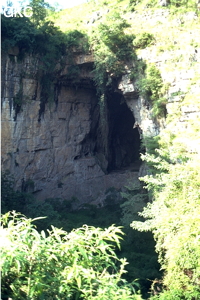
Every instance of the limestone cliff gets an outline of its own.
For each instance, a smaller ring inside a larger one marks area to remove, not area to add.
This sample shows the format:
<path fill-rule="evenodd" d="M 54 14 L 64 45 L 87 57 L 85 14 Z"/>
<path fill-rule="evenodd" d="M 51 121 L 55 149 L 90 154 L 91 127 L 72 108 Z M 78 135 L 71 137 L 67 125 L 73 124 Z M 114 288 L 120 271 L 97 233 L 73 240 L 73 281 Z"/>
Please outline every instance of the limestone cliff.
<path fill-rule="evenodd" d="M 76 78 L 72 80 L 68 76 L 70 64 L 66 59 L 65 65 L 50 86 L 52 101 L 45 103 L 41 101 L 42 88 L 38 58 L 27 55 L 21 62 L 17 61 L 18 48 L 9 49 L 9 53 L 2 55 L 2 168 L 10 170 L 16 180 L 15 188 L 33 192 L 38 199 L 55 197 L 65 199 L 76 197 L 82 202 L 92 202 L 97 204 L 102 202 L 109 187 L 121 188 L 131 180 L 136 179 L 145 173 L 145 169 L 139 160 L 140 144 L 143 136 L 156 136 L 165 129 L 174 132 L 180 130 L 184 131 L 189 125 L 188 120 L 194 120 L 200 116 L 198 101 L 193 106 L 187 99 L 194 97 L 198 100 L 200 94 L 198 82 L 198 73 L 200 62 L 200 49 L 192 44 L 198 35 L 198 30 L 189 32 L 182 32 L 180 28 L 170 23 L 177 34 L 182 34 L 181 41 L 174 37 L 174 44 L 181 43 L 182 39 L 189 37 L 191 42 L 186 48 L 179 48 L 162 50 L 164 40 L 160 39 L 160 51 L 157 44 L 137 51 L 137 59 L 156 64 L 160 71 L 164 82 L 169 86 L 166 92 L 167 104 L 168 124 L 164 118 L 157 118 L 153 115 L 147 99 L 139 95 L 136 82 L 130 79 L 130 70 L 134 68 L 134 63 L 130 62 L 121 78 L 113 88 L 108 93 L 104 112 L 105 122 L 102 126 L 99 102 L 93 80 L 94 59 L 92 54 L 73 53 L 75 65 L 79 67 L 79 72 Z M 133 12 L 129 18 L 138 25 L 144 18 L 149 31 L 155 32 L 155 25 L 159 23 L 160 28 L 164 28 L 169 20 L 169 11 L 160 9 L 153 14 Z M 199 143 L 194 140 L 185 142 L 190 151 L 199 151 Z M 189 14 L 182 17 L 190 25 L 195 15 Z M 170 116 L 177 114 L 176 124 L 170 122 Z"/>
<path fill-rule="evenodd" d="M 111 106 L 107 117 L 110 118 L 110 127 L 102 133 L 100 121 L 98 100 L 91 73 L 93 62 L 92 55 L 78 55 L 74 57 L 81 70 L 79 77 L 75 82 L 63 79 L 67 71 L 67 66 L 57 79 L 54 89 L 53 102 L 46 104 L 41 114 L 41 81 L 37 78 L 38 70 L 37 59 L 27 55 L 22 62 L 17 62 L 16 53 L 12 50 L 9 55 L 3 55 L 2 60 L 2 166 L 4 170 L 8 169 L 13 174 L 16 181 L 15 188 L 33 192 L 38 199 L 55 197 L 66 199 L 76 197 L 83 202 L 100 201 L 105 193 L 110 187 L 121 188 L 133 177 L 137 178 L 138 165 L 135 170 L 117 172 L 110 175 L 111 170 L 128 166 L 138 158 L 139 140 L 137 130 L 133 131 L 133 137 L 127 132 L 127 138 L 121 135 L 132 129 L 134 124 L 134 118 L 126 106 L 118 104 L 118 108 L 114 112 Z M 20 91 L 23 96 L 19 108 L 16 105 L 16 96 Z M 116 103 L 124 95 L 118 94 L 109 96 L 117 98 Z M 119 118 L 127 118 L 131 119 L 128 124 Z M 106 138 L 109 149 L 103 147 Z M 113 156 L 118 157 L 115 162 Z"/>

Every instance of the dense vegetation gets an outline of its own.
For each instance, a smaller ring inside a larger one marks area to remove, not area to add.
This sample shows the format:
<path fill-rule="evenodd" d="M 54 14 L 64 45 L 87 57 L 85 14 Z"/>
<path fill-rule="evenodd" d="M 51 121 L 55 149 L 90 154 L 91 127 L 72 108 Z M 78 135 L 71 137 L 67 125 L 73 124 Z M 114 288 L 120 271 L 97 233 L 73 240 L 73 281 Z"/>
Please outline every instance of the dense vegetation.
<path fill-rule="evenodd" d="M 125 272 L 123 267 L 127 264 L 125 259 L 118 259 L 114 251 L 116 243 L 119 248 L 119 241 L 122 233 L 119 227 L 111 226 L 104 230 L 85 225 L 81 228 L 72 231 L 68 233 L 63 230 L 53 227 L 47 234 L 43 231 L 39 234 L 32 224 L 32 220 L 19 215 L 15 213 L 12 214 L 8 213 L 3 216 L 2 221 L 3 225 L 1 229 L 3 243 L 1 246 L 1 255 L 3 298 L 11 296 L 14 299 L 102 299 L 141 299 L 141 297 L 136 295 L 132 295 L 135 291 L 134 283 L 129 285 L 121 276 Z"/>
<path fill-rule="evenodd" d="M 16 45 L 19 49 L 18 60 L 22 59 L 26 53 L 31 53 L 39 60 L 41 67 L 40 73 L 42 85 L 41 114 L 50 98 L 49 81 L 56 82 L 56 74 L 61 72 L 64 60 L 71 60 L 72 68 L 68 78 L 73 81 L 78 71 L 73 65 L 72 49 L 78 47 L 85 51 L 93 51 L 95 59 L 94 70 L 94 78 L 100 100 L 104 103 L 107 91 L 126 71 L 126 67 L 131 61 L 130 78 L 138 89 L 138 93 L 148 101 L 154 117 L 166 117 L 166 127 L 158 137 L 152 138 L 144 137 L 143 141 L 148 153 L 142 156 L 149 168 L 149 175 L 141 179 L 148 193 L 140 186 L 130 186 L 122 196 L 122 203 L 111 206 L 108 205 L 100 209 L 89 206 L 77 212 L 70 211 L 72 198 L 62 202 L 58 199 L 47 199 L 42 203 L 35 200 L 32 195 L 27 193 L 29 182 L 24 187 L 23 191 L 14 191 L 12 178 L 7 172 L 2 175 L 2 219 L 1 233 L 3 237 L 1 265 L 2 270 L 3 297 L 17 299 L 139 299 L 142 297 L 163 300 L 197 300 L 200 296 L 200 164 L 199 156 L 200 122 L 198 116 L 187 121 L 187 125 L 176 129 L 177 123 L 181 119 L 182 108 L 193 105 L 200 108 L 200 92 L 194 94 L 193 89 L 199 82 L 199 65 L 194 56 L 179 55 L 181 48 L 185 47 L 185 41 L 196 50 L 200 48 L 199 40 L 193 33 L 200 29 L 197 5 L 196 0 L 173 0 L 165 1 L 167 6 L 161 7 L 158 0 L 139 0 L 91 1 L 78 7 L 66 11 L 54 12 L 42 1 L 33 0 L 34 13 L 32 18 L 2 18 L 2 42 L 3 52 Z M 162 78 L 162 68 L 169 71 L 192 68 L 194 75 L 185 89 L 168 94 L 170 83 Z M 138 19 L 131 19 L 131 13 L 154 12 L 161 8 L 169 13 L 168 24 L 162 22 L 154 24 L 147 19 L 138 26 Z M 170 54 L 162 66 L 147 59 L 143 60 L 139 57 L 147 48 L 157 55 Z M 48 219 L 38 219 L 34 221 L 37 226 L 37 231 L 30 220 L 15 213 L 6 213 L 15 209 L 30 218 L 48 215 Z M 174 97 L 180 97 L 173 109 L 166 115 L 166 102 Z M 121 228 L 109 225 L 114 224 L 124 226 L 125 235 L 121 251 L 113 245 L 118 244 L 122 233 Z M 18 112 L 24 101 L 21 88 L 14 101 Z M 138 215 L 137 204 L 144 200 L 149 201 L 146 208 Z M 154 236 L 158 258 L 153 251 L 154 244 L 151 237 L 151 232 Z M 190 12 L 196 12 L 196 19 L 186 19 Z M 126 263 L 123 257 L 127 257 L 130 264 L 126 266 L 127 274 L 124 270 Z M 159 262 L 164 273 L 158 272 Z M 53 218 L 55 226 L 64 230 L 50 226 Z M 140 286 L 136 285 L 135 279 L 139 279 Z M 152 282 L 152 294 L 148 290 Z M 138 293 L 138 288 L 142 290 L 142 296 Z M 59 70 L 54 67 L 60 62 Z"/>
<path fill-rule="evenodd" d="M 156 241 L 156 249 L 159 254 L 159 260 L 165 272 L 163 284 L 168 289 L 160 299 L 198 299 L 200 294 L 200 270 L 199 266 L 200 250 L 200 196 L 200 182 L 199 164 L 199 158 L 189 159 L 186 163 L 182 162 L 175 165 L 169 163 L 162 159 L 160 159 L 158 167 L 167 170 L 167 172 L 162 172 L 153 177 L 151 176 L 143 178 L 153 193 L 154 201 L 145 208 L 141 215 L 148 219 L 143 224 L 135 221 L 131 224 L 132 227 L 142 231 L 151 230 Z"/>
<path fill-rule="evenodd" d="M 154 279 L 162 277 L 159 271 L 160 266 L 157 262 L 158 258 L 154 250 L 155 245 L 151 232 L 143 233 L 131 229 L 130 226 L 133 216 L 124 218 L 124 214 L 122 214 L 122 208 L 120 207 L 129 195 L 129 190 L 131 195 L 140 193 L 138 186 L 136 191 L 128 189 L 126 194 L 125 192 L 120 203 L 116 203 L 117 191 L 114 189 L 108 190 L 107 195 L 106 203 L 105 207 L 99 208 L 88 204 L 74 212 L 71 208 L 72 202 L 80 200 L 74 198 L 61 201 L 61 199 L 46 199 L 42 202 L 35 199 L 32 194 L 28 193 L 27 191 L 31 184 L 31 181 L 25 184 L 22 192 L 13 190 L 13 184 L 14 180 L 10 174 L 7 172 L 2 174 L 1 184 L 2 188 L 2 214 L 12 210 L 19 211 L 29 218 L 35 219 L 34 224 L 36 225 L 39 232 L 51 230 L 51 225 L 69 232 L 76 228 L 77 229 L 81 227 L 85 224 L 96 227 L 106 228 L 113 224 L 117 226 L 123 225 L 122 231 L 125 235 L 123 240 L 121 240 L 121 248 L 116 250 L 117 256 L 122 259 L 122 258 L 127 257 L 128 263 L 124 269 L 129 272 L 123 274 L 122 278 L 127 280 L 130 283 L 135 280 L 139 284 L 142 294 L 148 296 L 149 289 Z M 137 216 L 137 210 L 135 210 L 135 216 L 137 220 L 143 219 Z M 45 218 L 37 219 L 42 216 L 48 216 Z M 148 248 L 144 247 L 147 242 L 148 244 Z M 147 197 L 145 193 L 143 197 Z"/>

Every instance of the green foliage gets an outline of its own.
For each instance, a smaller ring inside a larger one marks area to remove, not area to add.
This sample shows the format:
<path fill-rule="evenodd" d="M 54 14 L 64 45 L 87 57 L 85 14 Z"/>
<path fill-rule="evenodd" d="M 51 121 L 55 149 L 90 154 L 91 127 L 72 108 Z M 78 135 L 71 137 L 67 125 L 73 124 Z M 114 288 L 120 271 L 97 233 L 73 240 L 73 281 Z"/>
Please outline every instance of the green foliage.
<path fill-rule="evenodd" d="M 151 155 L 152 154 L 157 155 L 156 149 L 157 149 L 161 146 L 159 145 L 160 137 L 160 136 L 158 135 L 153 137 L 143 136 L 142 145 L 141 147 L 146 149 L 146 152 Z"/>
<path fill-rule="evenodd" d="M 186 0 L 171 0 L 168 2 L 172 5 L 176 6 L 177 7 L 186 6 L 187 8 L 188 4 L 194 3 L 194 1 Z"/>
<path fill-rule="evenodd" d="M 140 2 L 142 1 L 140 0 L 129 0 L 129 8 L 132 12 L 133 11 L 135 10 L 135 6 Z"/>
<path fill-rule="evenodd" d="M 48 13 L 48 9 L 54 10 L 53 9 L 49 4 L 50 3 L 43 1 L 45 0 L 31 0 L 30 4 L 29 5 L 32 9 L 32 15 L 30 19 L 36 27 L 40 27 L 45 21 L 46 16 L 47 18 Z"/>
<path fill-rule="evenodd" d="M 166 117 L 167 111 L 166 106 L 167 102 L 167 98 L 162 96 L 153 103 L 152 113 L 154 117 L 155 116 Z"/>
<path fill-rule="evenodd" d="M 143 33 L 138 34 L 134 40 L 133 42 L 133 46 L 136 48 L 140 48 L 143 49 L 151 45 L 152 45 L 155 40 L 154 36 L 152 36 L 154 35 L 146 32 L 141 32 Z"/>
<path fill-rule="evenodd" d="M 163 292 L 157 296 L 152 297 L 149 299 L 154 300 L 198 300 L 199 298 L 199 292 L 190 294 L 190 291 L 186 292 L 188 291 L 184 292 L 183 290 L 177 289 L 171 289 L 173 290 Z"/>
<path fill-rule="evenodd" d="M 129 27 L 128 23 L 125 19 L 121 17 L 120 12 L 115 11 L 109 14 L 108 14 L 104 22 L 99 25 L 93 33 L 91 38 L 91 42 L 94 52 L 95 63 L 94 78 L 97 88 L 100 96 L 105 93 L 107 86 L 111 85 L 112 81 L 112 77 L 118 77 L 123 74 L 124 68 L 124 64 L 127 60 L 131 58 L 132 54 L 132 47 L 131 43 L 133 39 L 132 35 L 125 34 L 125 29 Z"/>
<path fill-rule="evenodd" d="M 139 88 L 142 94 L 145 95 L 149 95 L 151 100 L 154 101 L 155 101 L 159 98 L 160 94 L 160 91 L 163 85 L 162 77 L 161 76 L 160 72 L 156 67 L 154 64 L 149 64 L 145 70 L 145 78 L 139 82 Z"/>
<path fill-rule="evenodd" d="M 128 258 L 129 263 L 126 267 L 127 273 L 122 276 L 129 282 L 131 282 L 137 278 L 143 295 L 147 294 L 150 287 L 150 283 L 149 279 L 153 280 L 160 277 L 159 266 L 157 262 L 157 257 L 154 250 L 154 243 L 152 235 L 149 233 L 141 233 L 131 229 L 129 225 L 132 220 L 131 215 L 134 209 L 134 218 L 138 220 L 136 213 L 137 208 L 140 211 L 142 207 L 140 203 L 140 209 L 138 207 L 138 201 L 134 208 L 134 204 L 130 206 L 130 212 L 127 218 L 125 215 L 125 208 L 121 208 L 119 203 L 115 203 L 117 190 L 113 189 L 109 189 L 105 207 L 97 208 L 96 206 L 87 204 L 75 211 L 72 210 L 72 206 L 75 202 L 79 203 L 78 199 L 73 198 L 69 200 L 54 199 L 50 198 L 43 201 L 37 201 L 34 197 L 27 193 L 34 183 L 30 181 L 25 182 L 23 186 L 24 193 L 13 190 L 13 179 L 11 175 L 2 173 L 2 213 L 5 213 L 10 210 L 18 211 L 19 210 L 29 218 L 38 218 L 34 222 L 39 232 L 50 230 L 51 226 L 52 225 L 59 228 L 62 228 L 68 232 L 76 228 L 82 227 L 84 223 L 85 225 L 106 228 L 113 224 L 124 226 L 125 239 L 121 242 L 121 250 L 117 250 L 118 257 L 124 257 Z M 125 206 L 126 201 L 131 200 L 131 196 L 135 196 L 135 194 L 140 198 L 139 189 L 132 191 L 132 187 L 129 187 L 126 193 L 128 197 L 127 199 L 124 195 L 124 206 L 129 207 L 128 202 Z M 39 219 L 40 215 L 47 216 L 46 218 Z M 148 243 L 148 249 L 146 246 Z"/>
<path fill-rule="evenodd" d="M 24 51 L 28 52 L 32 49 L 35 39 L 36 30 L 34 26 L 31 22 L 30 19 L 25 17 L 21 18 L 8 18 L 3 15 L 1 16 L 2 44 L 2 50 L 6 51 L 9 48 L 14 46 L 18 46 L 20 51 Z"/>
<path fill-rule="evenodd" d="M 122 18 L 119 12 L 115 12 L 113 13 L 108 15 L 106 21 L 98 26 L 98 32 L 100 36 L 99 37 L 104 44 L 109 48 L 111 52 L 116 54 L 119 59 L 127 59 L 127 55 L 128 55 L 131 49 L 129 48 L 129 44 L 131 43 L 133 36 L 127 35 L 123 31 L 130 26 L 125 19 Z"/>
<path fill-rule="evenodd" d="M 135 5 L 139 2 L 141 1 L 139 0 L 129 0 L 129 4 L 131 5 Z"/>
<path fill-rule="evenodd" d="M 158 259 L 156 254 L 154 250 L 155 244 L 152 238 L 152 234 L 149 232 L 139 232 L 136 230 L 131 230 L 130 223 L 134 220 L 140 221 L 145 220 L 140 216 L 138 216 L 138 212 L 141 212 L 149 199 L 149 195 L 147 193 L 142 187 L 141 183 L 133 183 L 126 187 L 126 191 L 122 193 L 124 201 L 120 206 L 122 210 L 121 218 L 121 222 L 124 227 L 124 231 L 126 234 L 126 238 L 122 243 L 122 251 L 124 248 L 124 252 L 122 252 L 127 258 L 129 262 L 134 262 L 134 264 L 129 264 L 127 267 L 127 278 L 139 278 L 139 282 L 141 287 L 141 291 L 144 297 L 148 297 L 149 290 L 151 285 L 151 279 L 152 281 L 156 278 L 161 278 L 162 273 L 159 271 L 160 267 L 158 263 Z"/>
<path fill-rule="evenodd" d="M 200 242 L 199 238 L 200 218 L 199 219 L 200 212 L 200 174 L 199 169 L 200 161 L 196 156 L 195 159 L 176 164 L 168 163 L 164 160 L 160 160 L 157 168 L 168 170 L 168 172 L 163 172 L 153 176 L 147 176 L 143 179 L 147 184 L 148 189 L 153 190 L 154 201 L 147 206 L 140 215 L 147 219 L 144 223 L 134 221 L 131 226 L 136 229 L 141 230 L 152 230 L 156 243 L 156 249 L 159 254 L 159 260 L 163 268 L 166 272 L 164 279 L 164 284 L 169 288 L 171 297 L 175 291 L 180 291 L 180 294 L 185 296 L 176 299 L 188 299 L 188 294 L 193 299 L 198 299 L 200 294 L 200 284 L 199 280 L 200 276 L 199 262 L 200 256 Z M 158 299 L 169 299 L 168 296 L 164 297 Z"/>
<path fill-rule="evenodd" d="M 104 21 L 97 26 L 91 35 L 90 40 L 94 54 L 94 80 L 99 98 L 100 111 L 101 125 L 106 127 L 106 119 L 105 115 L 106 107 L 106 93 L 111 87 L 112 89 L 113 81 L 120 77 L 124 73 L 125 69 L 125 64 L 129 61 L 133 54 L 132 51 L 132 45 L 133 35 L 128 34 L 124 31 L 130 26 L 127 22 L 120 14 L 117 10 L 114 10 L 105 17 Z"/>
<path fill-rule="evenodd" d="M 68 59 L 70 65 L 68 78 L 72 80 L 77 77 L 79 70 L 74 64 L 73 58 L 71 53 L 76 48 L 81 47 L 81 51 L 87 48 L 87 36 L 76 30 L 70 32 L 64 33 L 50 21 L 46 21 L 45 16 L 41 22 L 34 19 L 32 23 L 29 18 L 7 18 L 2 15 L 2 47 L 3 51 L 6 51 L 10 48 L 16 46 L 19 48 L 19 52 L 18 59 L 22 60 L 27 53 L 33 54 L 37 58 L 39 67 L 38 76 L 40 78 L 41 88 L 41 96 L 40 101 L 41 101 L 38 120 L 40 121 L 41 117 L 45 110 L 46 103 L 52 103 L 54 100 L 53 96 L 54 94 L 54 86 L 57 82 L 58 75 L 62 70 Z M 14 106 L 16 114 L 15 117 L 22 107 L 23 93 L 22 79 L 20 85 L 20 89 L 14 98 Z M 46 11 L 45 7 L 45 2 L 34 0 L 35 6 L 39 5 L 36 12 L 36 17 L 40 19 L 40 12 L 42 15 Z M 86 44 L 83 48 L 83 40 Z M 41 9 L 39 4 L 44 5 Z M 21 79 L 23 77 L 21 73 Z"/>
<path fill-rule="evenodd" d="M 51 224 L 57 227 L 61 227 L 70 232 L 74 228 L 81 227 L 84 223 L 93 226 L 107 227 L 112 223 L 117 223 L 120 218 L 120 210 L 119 205 L 112 203 L 112 209 L 108 198 L 106 207 L 98 208 L 96 206 L 88 204 L 76 211 L 72 211 L 72 204 L 80 202 L 75 198 L 62 200 L 58 198 L 49 198 L 42 201 L 37 200 L 30 193 L 33 187 L 34 183 L 32 180 L 25 181 L 22 187 L 23 192 L 17 191 L 14 190 L 14 179 L 8 171 L 2 173 L 1 180 L 2 204 L 2 214 L 12 210 L 19 211 L 28 217 L 33 218 L 38 218 L 41 214 L 48 217 L 41 220 L 37 220 L 36 224 L 39 231 L 49 229 Z M 106 217 L 109 213 L 109 219 Z"/>
<path fill-rule="evenodd" d="M 9 212 L 2 216 L 1 236 L 3 240 L 1 244 L 2 291 L 4 297 L 12 297 L 12 299 L 32 299 L 79 299 L 116 300 L 141 299 L 140 295 L 133 295 L 136 287 L 127 283 L 122 277 L 125 271 L 123 267 L 127 264 L 125 259 L 118 259 L 114 251 L 116 246 L 120 247 L 120 241 L 122 233 L 119 227 L 111 226 L 104 230 L 99 228 L 89 227 L 86 225 L 69 233 L 57 228 L 53 227 L 47 234 L 43 231 L 39 234 L 32 223 L 35 220 L 28 219 L 14 212 Z"/>
<path fill-rule="evenodd" d="M 125 188 L 128 190 L 125 192 L 121 193 L 122 197 L 127 200 L 122 204 L 121 203 L 122 212 L 122 216 L 121 221 L 124 226 L 128 226 L 134 218 L 134 220 L 139 220 L 142 218 L 138 216 L 138 211 L 142 211 L 143 207 L 148 200 L 148 196 L 146 192 L 142 188 L 141 184 L 139 183 L 133 183 Z"/>
<path fill-rule="evenodd" d="M 147 64 L 146 66 L 144 62 L 138 62 L 135 67 L 135 71 L 133 70 L 131 77 L 131 79 L 136 79 L 136 85 L 141 96 L 145 98 L 150 100 L 150 103 L 152 107 L 152 113 L 154 116 L 158 116 L 162 117 L 166 115 L 166 107 L 167 99 L 164 97 L 165 89 L 161 75 L 160 71 L 159 70 L 155 65 L 156 64 Z"/>
<path fill-rule="evenodd" d="M 167 0 L 166 3 L 167 3 L 167 7 L 169 8 L 173 11 L 174 7 L 176 9 L 182 9 L 183 7 L 183 12 L 186 11 L 188 11 L 188 9 L 196 9 L 196 0 Z M 140 1 L 134 0 L 133 1 L 130 0 L 130 3 L 133 2 L 133 6 L 134 5 L 140 4 L 142 6 L 140 7 L 151 8 L 155 8 L 160 6 L 160 2 L 156 0 L 144 0 Z"/>

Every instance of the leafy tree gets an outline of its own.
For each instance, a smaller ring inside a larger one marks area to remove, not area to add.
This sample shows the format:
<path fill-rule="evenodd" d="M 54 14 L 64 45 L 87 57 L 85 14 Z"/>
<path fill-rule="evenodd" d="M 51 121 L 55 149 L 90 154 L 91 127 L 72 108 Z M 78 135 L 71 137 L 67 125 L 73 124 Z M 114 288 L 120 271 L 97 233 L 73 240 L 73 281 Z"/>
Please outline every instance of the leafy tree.
<path fill-rule="evenodd" d="M 127 263 L 125 259 L 118 259 L 114 251 L 116 243 L 119 248 L 122 231 L 119 227 L 111 226 L 104 230 L 99 228 L 89 227 L 86 225 L 69 233 L 52 226 L 52 230 L 48 231 L 48 235 L 43 231 L 39 234 L 32 223 L 35 220 L 28 219 L 14 212 L 9 212 L 2 216 L 1 234 L 3 241 L 1 249 L 2 287 L 3 297 L 11 297 L 16 300 L 31 299 L 64 299 L 110 300 L 111 299 L 115 300 L 142 299 L 139 295 L 134 294 L 135 286 L 127 283 L 122 277 L 123 273 L 125 272 L 124 267 Z"/>
<path fill-rule="evenodd" d="M 111 87 L 113 83 L 113 78 L 118 78 L 124 73 L 125 69 L 125 64 L 132 56 L 132 45 L 133 35 L 129 35 L 124 31 L 130 26 L 127 22 L 120 14 L 118 10 L 115 10 L 110 13 L 106 15 L 105 19 L 94 29 L 91 35 L 90 40 L 94 54 L 95 66 L 94 71 L 94 81 L 96 85 L 97 91 L 98 97 L 99 95 L 100 113 L 102 126 L 105 126 L 106 122 L 105 112 L 106 102 L 106 93 Z"/>
<path fill-rule="evenodd" d="M 36 30 L 34 26 L 31 22 L 30 19 L 25 17 L 21 18 L 6 18 L 3 14 L 1 17 L 2 43 L 2 49 L 6 51 L 8 47 L 18 46 L 20 51 L 25 50 L 28 52 L 32 49 L 34 45 L 35 39 Z"/>
<path fill-rule="evenodd" d="M 145 204 L 148 200 L 148 196 L 146 191 L 142 189 L 142 185 L 139 183 L 135 183 L 135 182 L 126 187 L 126 192 L 121 192 L 122 197 L 126 200 L 121 204 L 122 212 L 122 218 L 121 218 L 123 226 L 128 226 L 134 218 L 134 220 L 141 220 L 141 217 L 138 216 L 138 212 L 142 210 Z"/>
<path fill-rule="evenodd" d="M 95 63 L 95 71 L 94 69 L 95 77 L 95 81 L 97 85 L 97 89 L 101 90 L 106 88 L 111 82 L 111 78 L 114 76 L 118 77 L 123 73 L 124 67 L 124 62 L 130 58 L 132 54 L 132 44 L 133 36 L 125 33 L 125 29 L 129 27 L 129 25 L 125 19 L 121 17 L 120 13 L 117 10 L 107 15 L 105 19 L 94 31 L 91 38 L 91 43 L 94 51 Z"/>
<path fill-rule="evenodd" d="M 156 249 L 159 254 L 159 261 L 165 273 L 163 284 L 171 291 L 165 294 L 171 295 L 171 298 L 158 298 L 161 299 L 199 299 L 200 293 L 200 270 L 199 266 L 200 252 L 200 241 L 199 237 L 200 231 L 200 170 L 200 159 L 196 156 L 184 162 L 179 160 L 179 163 L 168 162 L 161 158 L 157 167 L 160 170 L 167 170 L 167 172 L 160 172 L 155 176 L 150 175 L 143 178 L 146 183 L 148 188 L 152 193 L 154 201 L 148 204 L 141 214 L 147 221 L 143 222 L 134 221 L 131 225 L 133 228 L 143 231 L 152 231 L 156 242 Z M 162 155 L 162 150 L 159 151 Z"/>
<path fill-rule="evenodd" d="M 36 27 L 40 27 L 46 20 L 45 20 L 48 14 L 48 8 L 49 10 L 53 10 L 53 9 L 49 4 L 48 2 L 45 2 L 45 0 L 31 0 L 30 4 L 29 5 L 32 9 L 32 13 L 31 20 L 34 24 Z"/>
<path fill-rule="evenodd" d="M 116 11 L 112 12 L 114 13 L 108 15 L 105 22 L 100 24 L 98 27 L 99 37 L 101 40 L 112 52 L 117 54 L 120 59 L 124 58 L 125 52 L 130 51 L 130 49 L 128 43 L 131 43 L 133 37 L 125 34 L 124 30 L 130 26 L 125 19 L 121 17 L 120 13 Z"/>

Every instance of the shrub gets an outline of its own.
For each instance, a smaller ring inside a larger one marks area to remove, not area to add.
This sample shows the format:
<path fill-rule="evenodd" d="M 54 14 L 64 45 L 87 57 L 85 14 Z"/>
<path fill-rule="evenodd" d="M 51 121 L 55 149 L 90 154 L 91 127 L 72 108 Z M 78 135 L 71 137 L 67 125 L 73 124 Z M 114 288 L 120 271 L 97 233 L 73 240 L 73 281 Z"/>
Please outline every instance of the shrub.
<path fill-rule="evenodd" d="M 131 74 L 131 80 L 135 79 L 137 89 L 138 89 L 140 95 L 150 101 L 153 116 L 160 116 L 162 117 L 166 115 L 166 105 L 167 101 L 165 97 L 164 96 L 164 92 L 166 92 L 164 88 L 162 77 L 160 72 L 158 68 L 152 63 L 147 65 L 142 61 L 140 61 L 136 63 L 135 72 L 135 74 L 133 70 Z"/>
<path fill-rule="evenodd" d="M 97 88 L 98 93 L 100 96 L 105 93 L 107 88 L 112 82 L 112 77 L 118 77 L 122 75 L 124 71 L 124 63 L 132 57 L 132 45 L 133 35 L 129 35 L 125 33 L 125 28 L 126 30 L 130 26 L 125 19 L 121 17 L 120 13 L 117 11 L 115 11 L 109 14 L 108 14 L 104 22 L 99 25 L 93 33 L 91 38 L 91 42 L 94 52 L 95 63 L 94 78 Z"/>
<path fill-rule="evenodd" d="M 152 191 L 154 201 L 148 204 L 141 214 L 146 219 L 145 223 L 134 221 L 131 226 L 135 229 L 143 231 L 152 230 L 156 243 L 156 249 L 159 254 L 159 261 L 162 267 L 165 271 L 164 284 L 168 289 L 170 293 L 166 293 L 166 298 L 164 296 L 159 299 L 199 299 L 200 291 L 200 270 L 199 266 L 200 252 L 199 227 L 200 229 L 200 174 L 199 170 L 200 162 L 198 158 L 179 163 L 167 162 L 158 156 L 157 163 L 159 158 L 158 170 L 165 170 L 153 176 L 151 175 L 144 177 L 143 180 L 147 183 L 148 189 Z M 175 298 L 174 294 L 177 294 L 177 298 Z M 153 158 L 147 157 L 153 161 Z"/>
<path fill-rule="evenodd" d="M 47 234 L 43 231 L 39 234 L 32 223 L 34 220 L 29 219 L 14 212 L 9 212 L 2 216 L 1 234 L 3 241 L 1 245 L 2 290 L 3 297 L 10 297 L 16 300 L 56 299 L 63 300 L 69 299 L 106 300 L 116 300 L 141 299 L 140 295 L 133 295 L 134 289 L 134 285 L 127 284 L 121 277 L 125 271 L 124 267 L 127 263 L 125 259 L 118 259 L 114 251 L 116 243 L 119 248 L 122 231 L 119 227 L 111 226 L 104 230 L 92 227 L 84 226 L 69 233 L 52 226 L 52 230 Z"/>
<path fill-rule="evenodd" d="M 134 40 L 133 42 L 133 46 L 136 48 L 140 48 L 143 49 L 153 44 L 155 40 L 154 36 L 152 34 L 145 32 L 138 34 Z"/>

